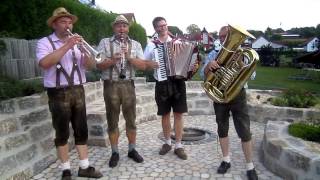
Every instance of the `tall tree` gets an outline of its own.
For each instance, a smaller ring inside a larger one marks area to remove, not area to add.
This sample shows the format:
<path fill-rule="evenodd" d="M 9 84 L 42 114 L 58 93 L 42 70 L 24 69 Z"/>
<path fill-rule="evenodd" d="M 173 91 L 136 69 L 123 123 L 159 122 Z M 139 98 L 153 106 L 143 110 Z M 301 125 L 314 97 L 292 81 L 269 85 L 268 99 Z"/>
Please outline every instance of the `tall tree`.
<path fill-rule="evenodd" d="M 263 36 L 264 34 L 262 31 L 250 30 L 247 31 L 249 32 L 254 36 L 257 38 L 260 36 Z"/>
<path fill-rule="evenodd" d="M 266 38 L 270 39 L 273 33 L 272 34 L 272 29 L 269 27 L 265 30 L 265 34 Z"/>
<path fill-rule="evenodd" d="M 187 33 L 192 34 L 197 32 L 201 32 L 201 30 L 196 24 L 192 24 L 190 25 L 186 28 L 187 32 Z"/>
<path fill-rule="evenodd" d="M 183 35 L 183 32 L 176 26 L 168 26 L 168 30 L 174 35 Z"/>

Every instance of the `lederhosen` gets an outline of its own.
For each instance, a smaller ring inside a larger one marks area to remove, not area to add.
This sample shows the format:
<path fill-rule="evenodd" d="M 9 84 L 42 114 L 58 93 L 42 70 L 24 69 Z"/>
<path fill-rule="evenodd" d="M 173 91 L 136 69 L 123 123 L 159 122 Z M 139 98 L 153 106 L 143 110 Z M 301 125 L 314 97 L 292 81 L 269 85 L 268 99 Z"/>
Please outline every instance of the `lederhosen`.
<path fill-rule="evenodd" d="M 155 90 L 155 99 L 157 104 L 158 110 L 157 114 L 160 115 L 164 115 L 170 112 L 172 107 L 173 112 L 180 113 L 184 113 L 188 111 L 186 99 L 186 89 L 185 80 L 183 79 L 177 79 L 174 77 L 169 77 L 168 75 L 167 80 L 161 81 L 156 81 Z M 154 40 L 153 42 L 157 47 L 159 43 L 162 43 L 158 40 Z M 178 39 L 174 39 L 173 41 L 177 40 Z"/>
<path fill-rule="evenodd" d="M 70 77 L 60 62 L 56 64 L 56 88 L 47 88 L 47 92 L 49 99 L 49 108 L 51 112 L 52 116 L 52 120 L 53 126 L 56 132 L 55 143 L 56 146 L 62 146 L 68 143 L 69 133 L 69 126 L 70 121 L 74 132 L 75 144 L 78 145 L 84 145 L 87 143 L 88 135 L 88 130 L 86 116 L 85 96 L 82 81 L 80 70 L 78 66 L 74 48 L 72 48 L 72 61 L 73 65 Z M 60 77 L 62 73 L 68 82 L 68 86 L 60 86 Z M 76 71 L 79 78 L 80 84 L 75 86 L 74 81 L 74 75 Z M 53 50 L 57 50 L 51 38 L 47 37 L 53 49 Z"/>
<path fill-rule="evenodd" d="M 118 78 L 118 80 L 113 80 L 113 68 L 120 76 L 120 72 L 118 68 L 114 66 L 109 68 L 109 79 L 104 81 L 104 96 L 106 111 L 106 115 L 108 126 L 108 133 L 114 133 L 119 131 L 118 125 L 120 112 L 120 106 L 122 106 L 122 113 L 126 122 L 126 128 L 127 132 L 132 130 L 136 131 L 136 126 L 135 122 L 136 116 L 136 100 L 134 82 L 132 79 L 122 79 Z M 131 51 L 132 45 L 131 41 L 129 39 L 128 55 L 127 53 L 126 59 L 128 59 L 130 55 Z M 109 40 L 110 46 L 111 58 L 113 56 L 114 52 L 113 42 Z M 131 64 L 127 64 L 129 69 L 130 71 L 130 78 L 132 77 L 133 69 Z"/>

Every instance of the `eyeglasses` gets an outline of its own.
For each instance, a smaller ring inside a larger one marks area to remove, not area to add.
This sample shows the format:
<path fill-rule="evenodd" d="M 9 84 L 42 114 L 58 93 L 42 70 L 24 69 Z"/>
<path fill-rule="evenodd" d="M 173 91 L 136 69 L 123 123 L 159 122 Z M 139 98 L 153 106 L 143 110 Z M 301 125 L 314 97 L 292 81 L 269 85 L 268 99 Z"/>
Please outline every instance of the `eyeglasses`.
<path fill-rule="evenodd" d="M 167 24 L 161 24 L 163 25 L 158 25 L 157 28 L 162 28 L 167 26 Z"/>

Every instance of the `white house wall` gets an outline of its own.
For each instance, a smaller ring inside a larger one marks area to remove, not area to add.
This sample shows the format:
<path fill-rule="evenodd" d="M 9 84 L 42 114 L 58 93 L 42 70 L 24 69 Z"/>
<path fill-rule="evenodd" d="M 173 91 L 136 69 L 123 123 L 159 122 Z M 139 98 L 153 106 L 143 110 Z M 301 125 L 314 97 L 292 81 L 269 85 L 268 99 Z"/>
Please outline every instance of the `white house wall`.
<path fill-rule="evenodd" d="M 314 38 L 310 41 L 309 42 L 304 48 L 306 50 L 304 51 L 311 52 L 318 50 L 317 45 L 318 47 L 319 41 L 319 39 L 318 38 Z"/>
<path fill-rule="evenodd" d="M 257 40 L 252 43 L 252 48 L 255 49 L 260 49 L 262 46 L 266 46 L 270 44 L 271 43 L 264 38 L 263 37 L 259 37 Z"/>

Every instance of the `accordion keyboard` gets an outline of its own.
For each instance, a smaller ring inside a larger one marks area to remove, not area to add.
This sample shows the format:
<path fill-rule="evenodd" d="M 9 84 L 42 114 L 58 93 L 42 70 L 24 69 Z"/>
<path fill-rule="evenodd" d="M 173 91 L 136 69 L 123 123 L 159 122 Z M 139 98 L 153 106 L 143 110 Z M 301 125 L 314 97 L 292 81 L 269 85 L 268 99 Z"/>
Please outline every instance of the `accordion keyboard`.
<path fill-rule="evenodd" d="M 159 67 L 157 70 L 157 73 L 158 81 L 162 81 L 167 80 L 167 73 L 165 59 L 165 54 L 164 49 L 165 49 L 163 44 L 161 44 L 157 46 L 159 47 L 154 49 L 155 59 L 157 63 L 158 61 Z"/>

